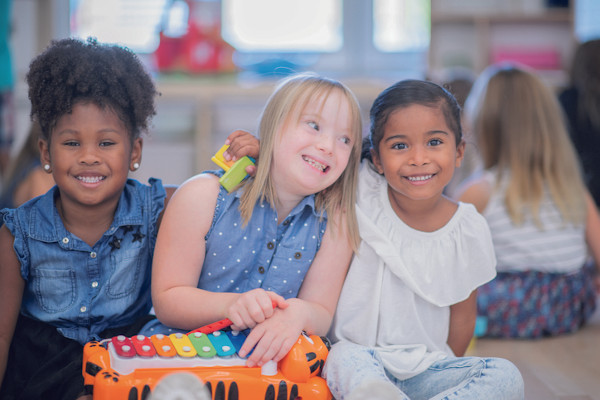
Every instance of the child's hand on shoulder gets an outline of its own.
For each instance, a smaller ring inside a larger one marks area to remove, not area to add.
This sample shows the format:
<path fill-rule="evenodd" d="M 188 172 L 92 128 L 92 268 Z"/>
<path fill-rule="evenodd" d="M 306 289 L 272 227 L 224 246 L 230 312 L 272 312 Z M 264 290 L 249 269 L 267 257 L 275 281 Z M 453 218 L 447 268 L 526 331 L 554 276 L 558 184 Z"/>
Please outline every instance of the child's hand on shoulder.
<path fill-rule="evenodd" d="M 228 136 L 225 142 L 230 147 L 222 154 L 226 161 L 235 161 L 245 156 L 248 156 L 258 160 L 259 152 L 259 145 L 260 143 L 258 139 L 247 131 L 240 130 L 236 130 Z M 246 168 L 246 172 L 253 177 L 256 171 L 256 166 L 251 165 Z"/>
<path fill-rule="evenodd" d="M 283 297 L 273 292 L 262 289 L 254 289 L 240 295 L 227 309 L 227 316 L 232 322 L 232 328 L 236 330 L 242 330 L 248 328 L 253 328 L 260 323 L 271 317 L 274 313 L 274 307 L 284 309 L 289 305 Z"/>

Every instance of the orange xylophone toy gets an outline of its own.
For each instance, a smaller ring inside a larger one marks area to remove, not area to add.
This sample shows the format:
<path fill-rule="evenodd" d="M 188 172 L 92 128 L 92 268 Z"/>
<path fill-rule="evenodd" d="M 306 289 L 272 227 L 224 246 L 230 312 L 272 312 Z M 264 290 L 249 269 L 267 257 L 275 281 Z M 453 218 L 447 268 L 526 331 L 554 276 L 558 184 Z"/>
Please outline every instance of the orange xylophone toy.
<path fill-rule="evenodd" d="M 261 367 L 245 367 L 246 360 L 237 354 L 245 339 L 243 332 L 227 331 L 217 331 L 209 334 L 193 331 L 187 334 L 154 335 L 150 337 L 140 335 L 132 337 L 119 336 L 99 342 L 93 341 L 85 344 L 83 359 L 83 373 L 86 389 L 92 392 L 94 400 L 146 399 L 161 379 L 170 373 L 189 372 L 198 377 L 208 388 L 213 400 L 283 400 L 306 399 L 328 400 L 332 398 L 325 381 L 320 374 L 330 346 L 327 338 L 302 334 L 289 352 L 279 363 L 271 362 Z"/>

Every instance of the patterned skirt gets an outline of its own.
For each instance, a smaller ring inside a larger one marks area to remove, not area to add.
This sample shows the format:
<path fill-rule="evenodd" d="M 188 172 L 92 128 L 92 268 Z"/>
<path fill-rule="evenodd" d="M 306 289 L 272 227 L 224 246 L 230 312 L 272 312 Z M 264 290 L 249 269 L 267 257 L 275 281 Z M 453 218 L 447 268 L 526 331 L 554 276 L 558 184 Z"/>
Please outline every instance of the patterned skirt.
<path fill-rule="evenodd" d="M 478 289 L 478 316 L 487 321 L 486 337 L 505 338 L 539 338 L 575 332 L 586 322 L 596 309 L 596 295 L 594 283 L 595 266 L 586 266 L 577 272 L 565 274 L 534 271 L 510 272 L 499 272 L 495 279 Z"/>

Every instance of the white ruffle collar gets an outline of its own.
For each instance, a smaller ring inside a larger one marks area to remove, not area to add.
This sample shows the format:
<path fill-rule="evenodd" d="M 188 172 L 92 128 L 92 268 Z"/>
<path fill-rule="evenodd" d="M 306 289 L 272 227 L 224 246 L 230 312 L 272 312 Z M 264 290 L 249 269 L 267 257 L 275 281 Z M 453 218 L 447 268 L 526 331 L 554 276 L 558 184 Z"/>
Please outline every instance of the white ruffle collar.
<path fill-rule="evenodd" d="M 357 205 L 356 209 L 361 239 L 370 246 L 383 262 L 383 268 L 387 268 L 404 282 L 408 287 L 425 300 L 438 306 L 448 306 L 466 299 L 471 292 L 494 277 L 496 261 L 490 232 L 485 220 L 471 204 L 461 203 L 452 219 L 442 228 L 433 232 L 424 232 L 413 229 L 398 218 L 389 201 L 387 183 L 384 177 L 376 173 L 369 162 L 363 162 L 360 169 Z M 361 263 L 365 267 L 369 264 Z"/>

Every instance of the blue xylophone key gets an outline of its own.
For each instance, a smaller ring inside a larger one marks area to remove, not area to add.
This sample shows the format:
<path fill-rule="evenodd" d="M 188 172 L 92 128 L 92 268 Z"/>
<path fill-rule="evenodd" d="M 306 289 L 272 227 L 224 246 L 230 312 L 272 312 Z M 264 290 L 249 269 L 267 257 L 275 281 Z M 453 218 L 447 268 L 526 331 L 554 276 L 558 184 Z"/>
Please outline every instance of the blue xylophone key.
<path fill-rule="evenodd" d="M 234 355 L 236 351 L 234 346 L 227 335 L 221 331 L 218 331 L 208 334 L 208 336 L 216 351 L 218 356 L 223 357 L 227 356 Z"/>
<path fill-rule="evenodd" d="M 236 353 L 238 353 L 242 346 L 246 338 L 246 334 L 242 331 L 227 331 L 226 333 L 229 338 L 231 342 L 235 348 Z"/>

